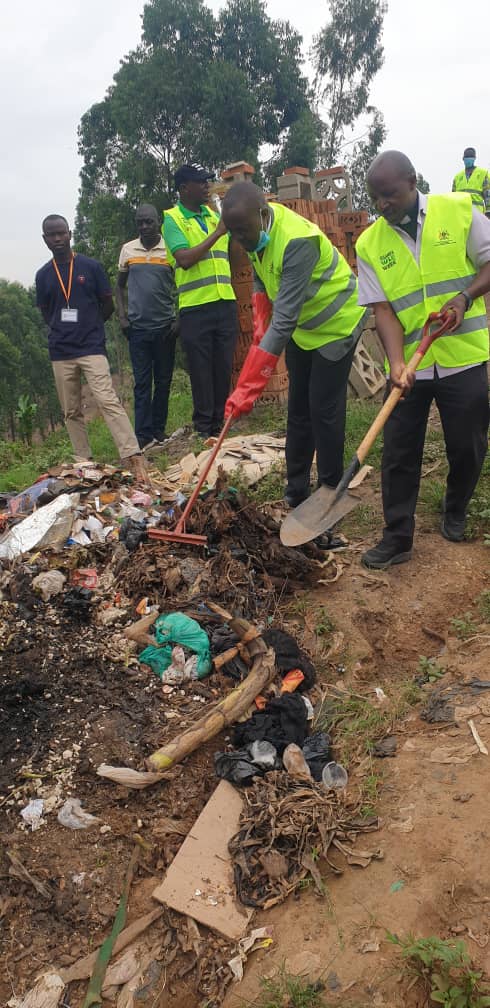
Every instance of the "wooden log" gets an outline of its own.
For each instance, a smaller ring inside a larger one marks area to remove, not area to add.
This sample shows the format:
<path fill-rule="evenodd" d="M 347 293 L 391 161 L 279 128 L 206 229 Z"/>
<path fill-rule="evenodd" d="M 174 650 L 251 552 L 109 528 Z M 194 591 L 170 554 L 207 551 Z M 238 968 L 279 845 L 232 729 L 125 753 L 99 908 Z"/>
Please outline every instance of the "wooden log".
<path fill-rule="evenodd" d="M 235 689 L 220 701 L 191 727 L 151 755 L 146 762 L 149 772 L 140 772 L 122 767 L 112 767 L 102 763 L 98 768 L 96 774 L 127 787 L 143 788 L 160 781 L 173 766 L 241 717 L 251 706 L 256 697 L 269 685 L 275 675 L 275 653 L 265 643 L 255 627 L 246 620 L 235 617 L 214 603 L 208 603 L 208 607 L 226 621 L 241 640 L 253 660 L 250 673 Z M 139 624 L 145 623 L 151 617 L 145 617 Z M 129 629 L 135 631 L 138 624 Z M 149 627 L 149 623 L 144 628 L 145 633 Z"/>
<path fill-rule="evenodd" d="M 147 762 L 148 770 L 153 771 L 164 771 L 169 769 L 202 744 L 212 738 L 225 728 L 232 724 L 248 710 L 258 694 L 262 692 L 272 680 L 275 670 L 275 653 L 264 646 L 264 653 L 255 656 L 250 675 L 195 724 L 172 741 L 151 755 Z"/>

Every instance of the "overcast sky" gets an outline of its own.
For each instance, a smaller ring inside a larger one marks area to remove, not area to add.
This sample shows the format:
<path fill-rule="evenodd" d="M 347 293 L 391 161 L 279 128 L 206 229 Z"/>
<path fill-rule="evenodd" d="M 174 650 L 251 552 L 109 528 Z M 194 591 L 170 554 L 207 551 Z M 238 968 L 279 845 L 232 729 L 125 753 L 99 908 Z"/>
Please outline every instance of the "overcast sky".
<path fill-rule="evenodd" d="M 49 212 L 60 212 L 73 222 L 78 190 L 77 127 L 82 113 L 103 97 L 122 56 L 138 43 L 143 0 L 70 0 L 62 5 L 58 0 L 25 0 L 21 3 L 2 4 L 0 50 L 1 133 L 3 153 L 0 168 L 1 231 L 0 236 L 0 276 L 30 284 L 37 268 L 49 257 L 40 235 L 40 221 Z M 479 164 L 490 166 L 490 140 L 488 128 L 488 43 L 487 34 L 488 4 L 482 0 L 474 0 L 465 23 L 463 7 L 454 0 L 389 0 L 384 32 L 385 64 L 375 80 L 370 99 L 383 111 L 388 128 L 387 146 L 404 150 L 431 184 L 432 191 L 447 191 L 455 172 L 462 167 L 461 157 L 464 146 L 476 145 Z M 327 4 L 308 0 L 267 0 L 270 16 L 288 18 L 310 43 L 312 34 L 327 21 Z M 217 11 L 220 0 L 211 0 L 210 6 Z"/>

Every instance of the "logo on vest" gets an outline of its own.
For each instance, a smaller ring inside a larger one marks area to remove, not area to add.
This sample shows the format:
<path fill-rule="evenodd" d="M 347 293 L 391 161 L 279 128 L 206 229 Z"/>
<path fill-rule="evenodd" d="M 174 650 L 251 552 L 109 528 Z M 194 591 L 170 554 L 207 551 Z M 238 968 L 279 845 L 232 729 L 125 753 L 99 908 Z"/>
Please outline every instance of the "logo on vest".
<path fill-rule="evenodd" d="M 435 242 L 436 246 L 455 244 L 455 239 L 451 237 L 451 235 L 447 228 L 440 228 L 438 231 L 438 236 Z"/>
<path fill-rule="evenodd" d="M 395 251 L 391 250 L 380 257 L 380 262 L 383 270 L 386 270 L 396 265 L 396 260 Z"/>

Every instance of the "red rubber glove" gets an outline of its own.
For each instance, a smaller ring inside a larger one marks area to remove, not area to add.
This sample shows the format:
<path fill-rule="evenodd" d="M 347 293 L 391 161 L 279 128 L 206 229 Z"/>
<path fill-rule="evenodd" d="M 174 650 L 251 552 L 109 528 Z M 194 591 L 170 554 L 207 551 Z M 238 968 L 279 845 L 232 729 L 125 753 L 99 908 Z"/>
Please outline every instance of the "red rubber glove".
<path fill-rule="evenodd" d="M 252 342 L 255 347 L 259 345 L 269 326 L 272 314 L 272 303 L 265 292 L 258 292 L 252 293 L 253 330 L 253 337 Z"/>
<path fill-rule="evenodd" d="M 251 345 L 244 363 L 235 389 L 228 399 L 225 406 L 225 419 L 231 415 L 237 417 L 250 412 L 256 400 L 267 384 L 277 364 L 278 357 L 263 350 L 259 347 Z"/>

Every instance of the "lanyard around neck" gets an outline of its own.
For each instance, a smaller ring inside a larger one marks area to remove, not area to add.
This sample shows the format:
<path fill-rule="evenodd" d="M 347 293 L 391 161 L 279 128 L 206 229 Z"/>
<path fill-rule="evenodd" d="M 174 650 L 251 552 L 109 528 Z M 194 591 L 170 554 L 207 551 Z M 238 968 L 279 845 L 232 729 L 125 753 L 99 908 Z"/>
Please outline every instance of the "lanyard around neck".
<path fill-rule="evenodd" d="M 66 301 L 66 302 L 68 308 L 71 294 L 73 275 L 74 255 L 72 252 L 70 262 L 68 284 L 68 289 L 66 289 L 55 259 L 52 260 L 53 266 L 57 275 L 60 286 Z"/>

